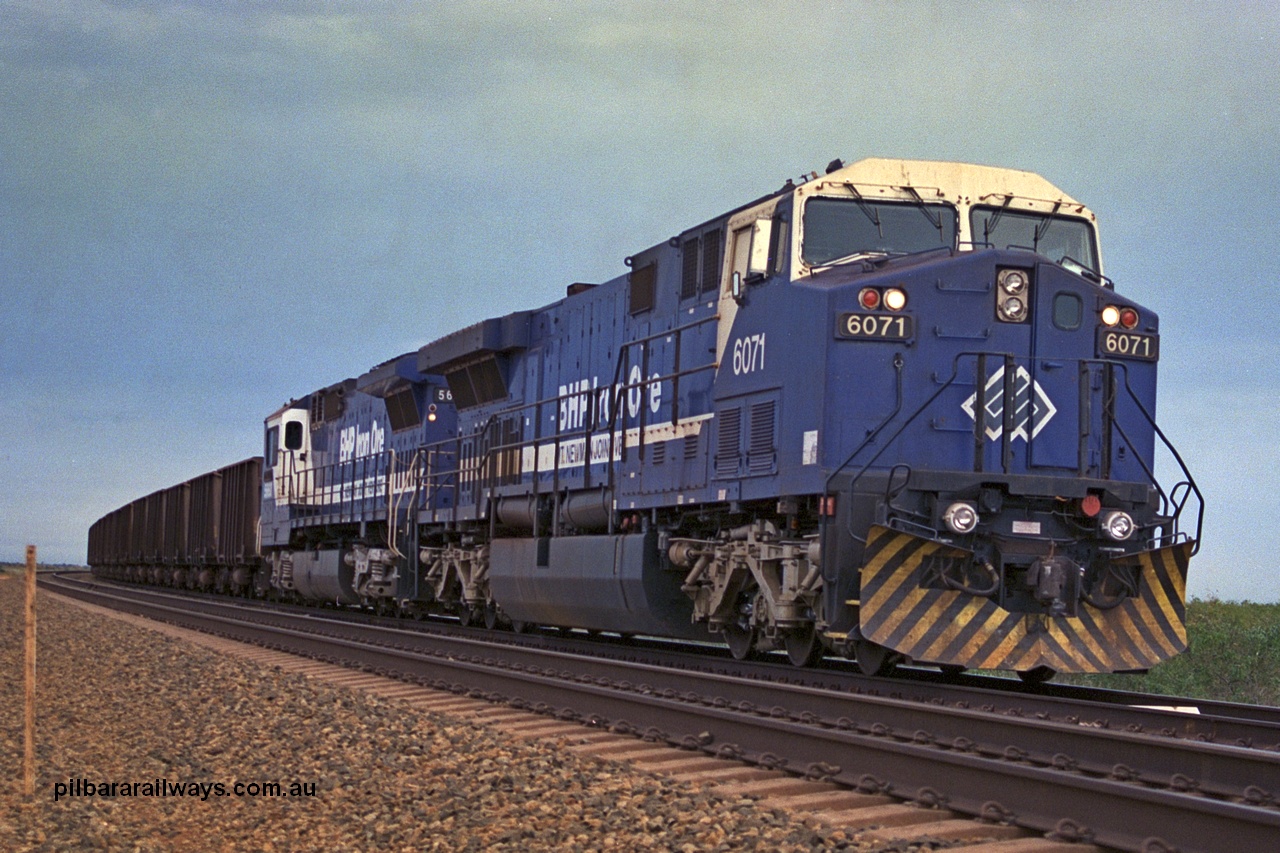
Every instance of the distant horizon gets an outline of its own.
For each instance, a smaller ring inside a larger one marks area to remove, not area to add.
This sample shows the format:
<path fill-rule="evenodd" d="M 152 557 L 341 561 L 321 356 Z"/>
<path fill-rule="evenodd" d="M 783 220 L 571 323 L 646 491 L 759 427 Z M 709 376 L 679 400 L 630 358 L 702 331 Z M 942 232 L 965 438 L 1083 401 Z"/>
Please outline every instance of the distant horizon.
<path fill-rule="evenodd" d="M 46 563 L 42 561 L 37 563 L 37 570 L 52 569 L 78 569 L 89 570 L 90 566 L 82 564 L 56 563 Z M 25 571 L 25 562 L 0 562 L 0 569 L 7 569 L 12 568 Z"/>

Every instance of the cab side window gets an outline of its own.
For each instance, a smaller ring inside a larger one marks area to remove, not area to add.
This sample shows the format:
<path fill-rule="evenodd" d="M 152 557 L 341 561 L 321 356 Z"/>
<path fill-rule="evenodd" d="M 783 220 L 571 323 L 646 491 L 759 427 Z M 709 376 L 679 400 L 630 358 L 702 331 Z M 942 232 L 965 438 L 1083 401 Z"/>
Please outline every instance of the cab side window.
<path fill-rule="evenodd" d="M 294 451 L 299 450 L 303 447 L 303 426 L 301 422 L 297 421 L 291 421 L 285 424 L 285 449 Z"/>
<path fill-rule="evenodd" d="M 263 480 L 268 481 L 272 479 L 273 466 L 278 462 L 279 446 L 279 426 L 273 426 L 267 430 L 265 438 L 263 472 Z"/>

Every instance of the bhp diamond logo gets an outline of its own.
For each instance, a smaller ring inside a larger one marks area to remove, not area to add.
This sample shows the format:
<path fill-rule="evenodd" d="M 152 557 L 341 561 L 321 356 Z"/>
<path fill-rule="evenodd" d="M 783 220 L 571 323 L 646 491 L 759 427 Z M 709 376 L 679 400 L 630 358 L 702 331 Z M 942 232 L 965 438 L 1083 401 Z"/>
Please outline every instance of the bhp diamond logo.
<path fill-rule="evenodd" d="M 1013 378 L 1014 428 L 1010 437 L 1028 440 L 1028 426 L 1032 437 L 1036 436 L 1058 411 L 1056 407 L 1040 385 L 1035 381 L 1024 367 L 1018 366 Z M 989 378 L 983 391 L 984 426 L 987 437 L 994 441 L 1000 439 L 1004 421 L 1004 382 L 1005 370 L 1003 366 Z M 965 412 L 976 422 L 975 406 L 978 395 L 976 391 L 961 405 Z"/>

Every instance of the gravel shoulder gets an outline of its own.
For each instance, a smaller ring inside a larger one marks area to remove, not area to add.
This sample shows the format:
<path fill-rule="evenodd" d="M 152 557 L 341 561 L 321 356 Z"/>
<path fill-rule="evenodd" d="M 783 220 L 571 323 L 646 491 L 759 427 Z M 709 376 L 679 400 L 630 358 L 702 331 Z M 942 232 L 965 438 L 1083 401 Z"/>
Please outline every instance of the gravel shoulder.
<path fill-rule="evenodd" d="M 37 794 L 29 803 L 22 798 L 22 582 L 0 576 L 0 667 L 8 674 L 0 686 L 0 850 L 409 850 L 476 851 L 608 850 L 755 850 L 870 849 L 838 830 L 805 824 L 744 798 L 727 800 L 680 782 L 571 754 L 553 742 L 508 738 L 486 726 L 262 666 L 83 610 L 43 591 L 38 600 Z M 282 796 L 236 796 L 234 784 L 280 783 Z M 115 795 L 73 796 L 75 780 L 116 786 Z M 171 787 L 179 783 L 204 786 L 178 796 Z"/>

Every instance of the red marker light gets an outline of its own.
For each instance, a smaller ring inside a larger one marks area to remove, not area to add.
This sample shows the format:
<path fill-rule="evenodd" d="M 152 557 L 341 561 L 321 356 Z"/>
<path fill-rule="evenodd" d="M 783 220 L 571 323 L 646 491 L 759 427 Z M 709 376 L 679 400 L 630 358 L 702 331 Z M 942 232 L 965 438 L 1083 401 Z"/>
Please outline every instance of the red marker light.
<path fill-rule="evenodd" d="M 1101 509 L 1101 501 L 1096 495 L 1090 494 L 1081 499 L 1080 508 L 1083 514 L 1087 517 L 1092 518 L 1097 516 Z"/>
<path fill-rule="evenodd" d="M 880 303 L 880 294 L 878 290 L 868 287 L 861 290 L 858 297 L 859 302 L 861 306 L 867 309 L 874 309 L 878 307 Z"/>
<path fill-rule="evenodd" d="M 1126 329 L 1133 329 L 1138 325 L 1139 319 L 1138 312 L 1132 308 L 1127 307 L 1122 309 L 1121 308 L 1119 320 L 1121 326 Z"/>

